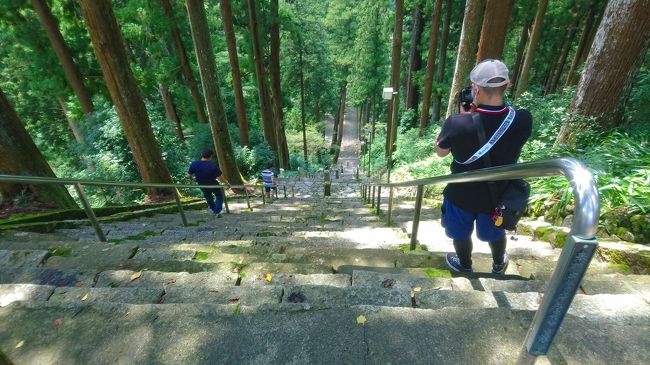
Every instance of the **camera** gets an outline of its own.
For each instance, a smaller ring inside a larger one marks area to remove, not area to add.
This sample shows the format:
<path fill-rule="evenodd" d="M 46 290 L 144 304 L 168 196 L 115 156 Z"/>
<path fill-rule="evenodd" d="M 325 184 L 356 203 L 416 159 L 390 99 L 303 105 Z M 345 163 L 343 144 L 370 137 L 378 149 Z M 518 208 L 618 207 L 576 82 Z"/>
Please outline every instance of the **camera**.
<path fill-rule="evenodd" d="M 473 99 L 471 87 L 465 87 L 459 92 L 458 97 L 458 99 L 459 111 L 461 107 L 465 111 L 469 111 L 470 109 L 470 105 L 473 101 Z"/>

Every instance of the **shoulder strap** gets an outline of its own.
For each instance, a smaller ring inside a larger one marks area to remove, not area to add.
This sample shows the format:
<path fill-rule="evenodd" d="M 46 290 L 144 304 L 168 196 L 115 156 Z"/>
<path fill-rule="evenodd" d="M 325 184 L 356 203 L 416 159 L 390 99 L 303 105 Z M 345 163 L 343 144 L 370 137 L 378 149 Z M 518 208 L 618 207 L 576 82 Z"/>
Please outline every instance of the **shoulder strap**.
<path fill-rule="evenodd" d="M 485 132 L 483 124 L 480 119 L 480 114 L 475 112 L 472 116 L 474 122 L 477 127 L 478 137 L 480 144 L 487 144 L 486 139 Z M 487 183 L 493 205 L 496 207 L 499 201 L 498 196 L 496 184 L 494 181 L 488 181 Z M 485 167 L 492 167 L 492 163 L 488 152 L 483 157 Z"/>
<path fill-rule="evenodd" d="M 477 160 L 487 153 L 505 133 L 512 123 L 515 116 L 515 109 L 509 106 L 508 109 L 508 114 L 499 127 L 492 136 L 486 143 L 485 140 L 485 134 L 482 123 L 480 121 L 480 113 L 473 113 L 472 117 L 475 123 L 479 125 L 478 130 L 483 132 L 483 140 L 478 142 L 483 145 L 470 158 L 463 162 L 456 160 L 454 162 L 465 165 L 469 164 Z"/>

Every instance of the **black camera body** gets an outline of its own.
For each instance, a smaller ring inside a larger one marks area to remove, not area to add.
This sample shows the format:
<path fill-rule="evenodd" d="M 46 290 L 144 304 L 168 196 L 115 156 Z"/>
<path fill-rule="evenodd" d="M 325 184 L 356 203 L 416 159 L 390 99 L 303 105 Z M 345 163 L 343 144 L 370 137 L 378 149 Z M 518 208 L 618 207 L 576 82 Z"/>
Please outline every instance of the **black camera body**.
<path fill-rule="evenodd" d="M 473 101 L 472 91 L 471 87 L 465 87 L 459 92 L 458 97 L 458 101 L 459 109 L 463 107 L 463 110 L 468 111 L 470 110 L 470 105 Z"/>

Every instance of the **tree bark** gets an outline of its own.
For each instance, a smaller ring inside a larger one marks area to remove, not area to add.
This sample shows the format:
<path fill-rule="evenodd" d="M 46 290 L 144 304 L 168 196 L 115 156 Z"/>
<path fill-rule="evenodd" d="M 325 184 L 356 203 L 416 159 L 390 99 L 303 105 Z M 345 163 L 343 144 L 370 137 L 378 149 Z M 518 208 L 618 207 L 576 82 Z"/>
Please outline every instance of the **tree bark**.
<path fill-rule="evenodd" d="M 347 90 L 347 83 L 343 82 L 340 89 L 338 105 L 334 121 L 331 143 L 330 151 L 332 155 L 335 155 L 337 147 L 338 135 L 340 132 L 342 123 L 341 116 L 345 113 L 341 111 L 344 107 Z M 333 160 L 333 163 L 336 163 L 336 160 Z"/>
<path fill-rule="evenodd" d="M 564 70 L 564 66 L 565 66 L 571 44 L 576 35 L 579 24 L 579 19 L 576 19 L 575 24 L 570 28 L 568 36 L 565 40 L 565 42 L 561 51 L 559 60 L 557 65 L 554 71 L 552 79 L 548 89 L 548 93 L 554 93 L 556 90 Z"/>
<path fill-rule="evenodd" d="M 179 29 L 176 25 L 172 6 L 168 0 L 159 0 L 166 14 L 171 21 L 172 25 L 171 30 L 174 44 L 178 54 L 181 65 L 182 74 L 188 86 L 197 114 L 197 118 L 200 123 L 207 123 L 208 121 L 203 105 L 201 96 L 193 73 L 189 62 L 185 48 L 183 44 Z"/>
<path fill-rule="evenodd" d="M 592 29 L 594 25 L 596 16 L 596 11 L 594 6 L 589 6 L 588 9 L 585 26 L 582 33 L 572 62 L 570 70 L 568 71 L 567 78 L 565 85 L 566 86 L 574 85 L 577 81 L 576 75 L 577 69 L 579 65 L 583 55 L 586 52 L 588 43 Z"/>
<path fill-rule="evenodd" d="M 546 10 L 548 4 L 548 0 L 541 0 L 538 6 L 532 31 L 519 77 L 514 97 L 518 97 L 527 90 L 528 86 L 529 73 L 533 60 L 538 41 L 541 35 L 542 26 Z"/>
<path fill-rule="evenodd" d="M 0 89 L 0 139 L 3 143 L 0 143 L 0 173 L 4 174 L 49 177 L 56 177 L 41 153 L 29 135 L 4 93 Z M 78 208 L 72 197 L 63 185 L 47 184 L 14 184 L 0 183 L 0 194 L 4 200 L 11 201 L 20 191 L 26 191 L 38 201 L 50 204 L 56 208 Z"/>
<path fill-rule="evenodd" d="M 511 77 L 512 93 L 514 94 L 519 77 L 520 72 L 525 50 L 526 50 L 526 45 L 529 36 L 529 32 L 533 22 L 533 19 L 526 14 L 526 18 L 524 26 L 520 35 L 516 50 L 516 57 L 515 64 L 511 72 Z"/>
<path fill-rule="evenodd" d="M 485 0 L 468 0 L 466 4 L 460 40 L 458 48 L 458 53 L 452 85 L 450 92 L 446 117 L 450 116 L 458 113 L 457 95 L 465 85 L 468 76 L 475 63 L 479 34 L 482 24 L 481 20 L 485 2 Z"/>
<path fill-rule="evenodd" d="M 167 120 L 173 123 L 175 132 L 179 141 L 184 142 L 185 138 L 183 134 L 181 122 L 179 117 L 175 106 L 173 102 L 172 96 L 168 89 L 163 83 L 159 83 L 159 91 L 161 95 L 165 109 Z"/>
<path fill-rule="evenodd" d="M 306 139 L 306 120 L 305 103 L 304 80 L 303 57 L 302 42 L 300 42 L 299 47 L 299 56 L 300 78 L 300 87 L 301 109 L 301 118 L 303 141 L 304 159 L 306 165 L 308 162 L 307 137 Z"/>
<path fill-rule="evenodd" d="M 419 98 L 419 92 L 418 85 L 415 84 L 415 75 L 421 68 L 422 58 L 419 46 L 420 41 L 423 30 L 423 13 L 419 6 L 421 4 L 415 4 L 412 10 L 411 40 L 409 54 L 409 68 L 406 82 L 405 105 L 405 109 L 415 109 L 415 114 L 413 122 L 414 124 L 417 119 Z"/>
<path fill-rule="evenodd" d="M 650 0 L 632 0 L 630 1 L 612 1 L 608 3 L 603 19 L 600 24 L 569 110 L 569 118 L 563 125 L 557 138 L 557 142 L 562 143 L 570 142 L 572 135 L 577 129 L 576 122 L 580 122 L 582 118 L 593 118 L 588 122 L 604 128 L 610 128 L 620 125 L 623 121 L 622 114 L 627 96 L 650 43 Z"/>
<path fill-rule="evenodd" d="M 397 98 L 397 102 L 390 101 L 388 110 L 389 110 L 388 119 L 386 144 L 385 149 L 386 157 L 392 156 L 392 154 L 395 149 L 395 142 L 397 131 L 397 119 L 399 106 L 400 66 L 400 62 L 402 39 L 404 0 L 395 0 L 395 18 L 391 61 L 392 59 L 391 70 L 391 85 L 394 93 L 393 98 Z"/>
<path fill-rule="evenodd" d="M 431 95 L 433 78 L 435 63 L 438 37 L 441 14 L 442 0 L 436 0 L 434 9 L 432 14 L 432 18 L 429 42 L 428 54 L 424 87 L 424 91 L 422 109 L 419 128 L 419 136 L 423 138 L 429 116 L 429 111 L 431 100 Z"/>
<path fill-rule="evenodd" d="M 248 124 L 245 106 L 238 58 L 237 48 L 232 17 L 231 0 L 220 0 L 220 6 L 226 39 L 233 82 L 233 90 L 235 101 L 235 107 L 238 123 L 240 140 L 241 146 L 250 146 L 249 138 Z"/>
<path fill-rule="evenodd" d="M 268 99 L 268 92 L 265 80 L 265 74 L 262 62 L 262 51 L 260 47 L 259 39 L 256 4 L 254 0 L 247 0 L 249 15 L 249 27 L 251 36 L 256 77 L 258 86 L 258 95 L 260 106 L 260 113 L 262 118 L 264 134 L 265 139 L 270 146 L 272 150 L 279 154 L 276 132 L 274 128 L 274 122 L 273 111 Z"/>
<path fill-rule="evenodd" d="M 148 114 L 138 86 L 129 66 L 122 36 L 114 15 L 111 1 L 80 0 L 83 16 L 88 29 L 95 53 L 101 67 L 105 82 L 117 111 L 123 129 L 143 181 L 147 183 L 173 183 L 169 171 L 162 157 L 160 149 L 152 131 Z M 162 189 L 147 189 L 148 198 L 152 200 L 168 199 L 171 191 Z"/>
<path fill-rule="evenodd" d="M 445 17 L 443 21 L 442 30 L 443 30 L 440 42 L 440 53 L 435 76 L 435 80 L 437 84 L 442 84 L 446 66 L 447 48 L 452 10 L 452 0 L 447 0 L 445 12 Z M 436 121 L 440 120 L 442 97 L 438 87 L 435 90 L 435 99 L 433 109 L 433 120 Z"/>
<path fill-rule="evenodd" d="M 77 121 L 72 119 L 69 117 L 67 107 L 64 100 L 58 96 L 57 101 L 61 108 L 63 116 L 64 116 L 68 124 L 77 143 L 82 144 L 84 143 L 84 139 L 83 134 L 80 129 Z"/>
<path fill-rule="evenodd" d="M 85 86 L 83 82 L 83 78 L 73 59 L 71 52 L 67 46 L 59 29 L 57 20 L 53 15 L 45 0 L 32 0 L 32 5 L 37 14 L 51 44 L 62 66 L 66 80 L 74 92 L 85 114 L 89 114 L 93 112 L 94 108 L 89 91 Z"/>
<path fill-rule="evenodd" d="M 289 160 L 289 156 L 284 125 L 284 117 L 282 103 L 281 83 L 280 72 L 280 36 L 279 7 L 278 0 L 271 0 L 271 18 L 272 24 L 270 30 L 270 54 L 269 63 L 272 94 L 272 99 L 274 103 L 275 127 L 278 146 L 278 157 L 280 167 L 286 170 L 290 170 Z"/>
<path fill-rule="evenodd" d="M 477 63 L 485 59 L 502 59 L 503 55 L 503 51 L 508 23 L 512 9 L 514 4 L 514 0 L 487 0 L 483 20 L 481 33 L 477 55 Z"/>
<path fill-rule="evenodd" d="M 233 185 L 241 185 L 244 181 L 238 168 L 233 148 L 229 134 L 226 116 L 220 91 L 215 62 L 203 0 L 186 0 L 186 4 L 199 71 L 212 132 L 220 168 L 225 178 Z"/>

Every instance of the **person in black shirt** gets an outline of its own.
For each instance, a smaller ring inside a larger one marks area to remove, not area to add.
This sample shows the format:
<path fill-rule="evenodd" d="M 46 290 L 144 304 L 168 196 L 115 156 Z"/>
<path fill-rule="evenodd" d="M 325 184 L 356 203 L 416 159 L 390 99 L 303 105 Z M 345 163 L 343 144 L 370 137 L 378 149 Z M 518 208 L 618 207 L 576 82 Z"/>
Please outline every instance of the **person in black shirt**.
<path fill-rule="evenodd" d="M 219 185 L 218 181 L 220 181 L 229 187 L 229 184 L 223 176 L 221 171 L 217 165 L 211 161 L 214 154 L 213 150 L 207 149 L 202 150 L 202 158 L 191 163 L 189 168 L 187 177 L 196 181 L 200 185 Z M 223 203 L 223 193 L 222 188 L 200 188 L 211 211 L 220 218 L 222 209 Z"/>
<path fill-rule="evenodd" d="M 478 63 L 470 74 L 473 102 L 469 111 L 459 110 L 460 114 L 451 116 L 444 122 L 436 143 L 436 152 L 438 156 L 443 157 L 451 153 L 454 159 L 451 165 L 452 174 L 479 169 L 486 167 L 484 160 L 479 158 L 472 162 L 464 163 L 483 146 L 479 141 L 477 125 L 473 120 L 472 113 L 478 113 L 485 133 L 485 139 L 490 140 L 509 113 L 514 113 L 514 118 L 506 131 L 485 155 L 489 155 L 493 166 L 512 164 L 517 162 L 523 146 L 532 133 L 532 117 L 526 109 L 515 110 L 504 104 L 503 96 L 510 83 L 506 65 L 502 61 L 489 59 Z M 447 263 L 453 271 L 472 272 L 472 261 L 471 257 L 473 245 L 471 236 L 475 223 L 478 238 L 489 243 L 493 259 L 492 273 L 503 274 L 509 262 L 506 250 L 506 238 L 504 230 L 495 226 L 492 215 L 496 206 L 487 182 L 448 184 L 444 190 L 443 211 L 442 223 L 448 236 L 452 238 L 456 253 L 447 253 Z M 502 192 L 507 181 L 495 181 L 496 192 Z"/>

